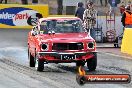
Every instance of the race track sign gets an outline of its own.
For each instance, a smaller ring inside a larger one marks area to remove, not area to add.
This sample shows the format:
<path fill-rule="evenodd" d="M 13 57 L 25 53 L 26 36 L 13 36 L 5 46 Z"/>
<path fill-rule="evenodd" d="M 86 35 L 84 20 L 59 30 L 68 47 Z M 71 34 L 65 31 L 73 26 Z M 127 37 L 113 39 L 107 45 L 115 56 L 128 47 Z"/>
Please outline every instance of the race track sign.
<path fill-rule="evenodd" d="M 5 4 L 0 4 L 0 28 L 28 28 L 32 27 L 28 25 L 27 20 L 29 17 L 37 13 L 42 14 L 43 17 L 48 17 L 49 13 L 48 12 L 48 5 L 25 5 L 11 4 L 3 5 Z"/>

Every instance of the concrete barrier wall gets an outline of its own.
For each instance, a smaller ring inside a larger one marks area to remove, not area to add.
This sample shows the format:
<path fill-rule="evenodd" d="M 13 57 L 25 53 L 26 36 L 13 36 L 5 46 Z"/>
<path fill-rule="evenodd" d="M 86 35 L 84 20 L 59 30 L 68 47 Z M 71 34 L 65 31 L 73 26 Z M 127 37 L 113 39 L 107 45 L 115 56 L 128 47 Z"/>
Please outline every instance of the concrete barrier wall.
<path fill-rule="evenodd" d="M 126 53 L 132 55 L 132 28 L 126 28 L 124 32 L 124 36 L 123 36 L 121 48 L 121 52 Z"/>
<path fill-rule="evenodd" d="M 43 17 L 48 17 L 49 14 L 48 5 L 27 5 L 11 4 L 5 4 L 7 5 L 3 4 L 0 4 L 0 28 L 28 28 L 32 27 L 28 25 L 27 22 L 28 17 L 34 14 L 39 13 L 43 15 Z"/>

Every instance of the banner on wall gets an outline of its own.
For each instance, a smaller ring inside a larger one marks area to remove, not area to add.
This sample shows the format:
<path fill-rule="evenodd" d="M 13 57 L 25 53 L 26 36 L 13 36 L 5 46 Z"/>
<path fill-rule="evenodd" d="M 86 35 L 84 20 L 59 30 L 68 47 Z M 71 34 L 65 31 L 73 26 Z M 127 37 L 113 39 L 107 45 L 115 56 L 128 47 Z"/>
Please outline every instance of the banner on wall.
<path fill-rule="evenodd" d="M 28 28 L 32 27 L 28 25 L 27 21 L 28 17 L 33 16 L 31 15 L 38 14 L 36 13 L 42 14 L 43 17 L 48 17 L 49 13 L 48 12 L 48 5 L 0 5 L 0 28 Z"/>

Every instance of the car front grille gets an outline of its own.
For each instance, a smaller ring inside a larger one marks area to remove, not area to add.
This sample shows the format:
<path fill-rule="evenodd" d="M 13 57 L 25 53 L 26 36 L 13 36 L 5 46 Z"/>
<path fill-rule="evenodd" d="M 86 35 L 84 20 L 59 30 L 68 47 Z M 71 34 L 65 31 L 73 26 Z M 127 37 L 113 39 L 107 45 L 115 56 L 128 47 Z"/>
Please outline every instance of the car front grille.
<path fill-rule="evenodd" d="M 83 43 L 54 43 L 52 47 L 53 50 L 82 50 L 83 48 Z"/>

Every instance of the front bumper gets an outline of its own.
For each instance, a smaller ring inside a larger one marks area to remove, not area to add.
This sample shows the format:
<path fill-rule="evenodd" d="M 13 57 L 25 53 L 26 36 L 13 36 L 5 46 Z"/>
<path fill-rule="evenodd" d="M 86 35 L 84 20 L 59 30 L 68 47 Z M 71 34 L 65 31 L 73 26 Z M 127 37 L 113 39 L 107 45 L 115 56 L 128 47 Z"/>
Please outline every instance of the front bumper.
<path fill-rule="evenodd" d="M 67 54 L 71 55 L 75 55 L 84 56 L 88 54 L 92 54 L 97 52 L 73 52 L 75 53 L 67 52 L 38 52 L 38 55 L 42 56 L 47 55 L 54 56 L 63 55 L 67 55 Z"/>
<path fill-rule="evenodd" d="M 63 62 L 68 61 L 72 61 L 85 60 L 86 60 L 91 58 L 95 55 L 93 54 L 98 52 L 77 52 L 71 53 L 73 52 L 38 52 L 38 54 L 37 55 L 41 58 L 39 59 L 43 59 L 47 61 L 65 61 Z"/>

